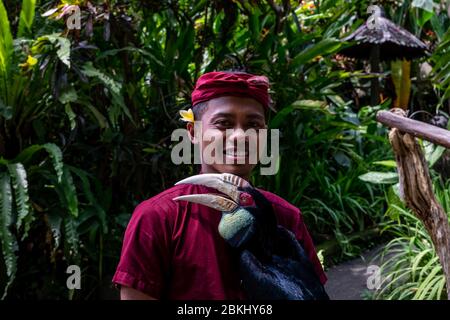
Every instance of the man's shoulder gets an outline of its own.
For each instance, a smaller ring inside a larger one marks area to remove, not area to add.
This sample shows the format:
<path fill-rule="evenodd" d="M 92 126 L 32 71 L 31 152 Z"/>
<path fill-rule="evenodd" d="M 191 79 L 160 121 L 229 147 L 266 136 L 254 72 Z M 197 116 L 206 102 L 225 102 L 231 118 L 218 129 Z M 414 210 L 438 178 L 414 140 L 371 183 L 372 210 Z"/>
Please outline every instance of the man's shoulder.
<path fill-rule="evenodd" d="M 164 190 L 157 194 L 151 197 L 144 201 L 145 202 L 154 202 L 156 203 L 162 200 L 170 200 L 175 197 L 176 197 L 185 193 L 185 191 L 190 187 L 186 184 L 182 184 L 178 185 L 175 185 L 169 188 Z"/>
<path fill-rule="evenodd" d="M 203 186 L 190 184 L 180 184 L 169 188 L 141 202 L 136 208 L 137 211 L 140 210 L 148 211 L 152 209 L 156 209 L 159 211 L 166 211 L 170 209 L 173 209 L 181 205 L 185 204 L 184 200 L 180 202 L 173 200 L 174 198 L 182 195 L 193 194 L 198 194 L 210 192 L 214 190 Z"/>

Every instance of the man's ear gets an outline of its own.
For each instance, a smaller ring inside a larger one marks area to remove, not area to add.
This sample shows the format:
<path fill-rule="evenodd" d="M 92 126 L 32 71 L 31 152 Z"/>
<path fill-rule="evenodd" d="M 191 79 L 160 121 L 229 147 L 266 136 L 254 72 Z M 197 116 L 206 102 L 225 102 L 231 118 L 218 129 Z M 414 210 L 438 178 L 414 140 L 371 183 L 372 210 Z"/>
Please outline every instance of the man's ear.
<path fill-rule="evenodd" d="M 186 126 L 186 130 L 187 129 L 189 134 L 189 138 L 193 144 L 197 144 L 198 142 L 198 135 L 199 133 L 197 131 L 197 138 L 195 135 L 195 131 L 194 129 L 196 125 L 198 129 L 198 122 L 195 126 L 194 123 L 195 122 L 188 122 Z"/>

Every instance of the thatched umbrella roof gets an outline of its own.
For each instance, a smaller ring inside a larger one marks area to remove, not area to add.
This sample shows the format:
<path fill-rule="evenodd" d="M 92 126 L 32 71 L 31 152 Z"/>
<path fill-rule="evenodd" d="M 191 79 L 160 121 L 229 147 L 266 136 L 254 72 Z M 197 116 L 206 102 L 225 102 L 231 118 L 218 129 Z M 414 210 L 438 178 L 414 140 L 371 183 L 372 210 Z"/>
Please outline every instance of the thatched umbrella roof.
<path fill-rule="evenodd" d="M 428 49 L 425 43 L 424 43 L 412 34 L 383 16 L 377 17 L 377 25 L 369 28 L 367 21 L 350 35 L 341 40 L 348 41 L 354 41 L 357 43 L 353 46 L 340 51 L 346 56 L 363 59 L 370 59 L 371 51 L 373 46 L 379 46 L 380 55 L 379 56 L 380 61 L 385 61 L 399 59 L 405 59 L 410 60 L 424 56 L 428 53 Z"/>
<path fill-rule="evenodd" d="M 353 46 L 343 49 L 340 53 L 349 57 L 370 60 L 371 68 L 371 73 L 378 74 L 380 61 L 386 61 L 400 59 L 410 60 L 424 56 L 428 54 L 428 49 L 426 45 L 412 34 L 406 30 L 384 17 L 384 11 L 380 8 L 375 6 L 376 17 L 372 16 L 361 26 L 351 34 L 342 40 L 348 42 L 357 42 Z M 371 105 L 376 105 L 379 101 L 379 85 L 378 78 L 376 77 L 371 80 Z"/>

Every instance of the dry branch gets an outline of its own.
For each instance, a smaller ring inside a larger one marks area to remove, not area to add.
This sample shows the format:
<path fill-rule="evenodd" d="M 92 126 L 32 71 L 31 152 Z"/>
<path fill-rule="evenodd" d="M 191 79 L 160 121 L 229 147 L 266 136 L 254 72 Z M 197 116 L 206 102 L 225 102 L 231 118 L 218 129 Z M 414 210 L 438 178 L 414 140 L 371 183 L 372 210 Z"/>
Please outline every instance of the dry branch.
<path fill-rule="evenodd" d="M 447 293 L 447 297 L 450 298 L 450 228 L 448 218 L 446 213 L 435 197 L 427 164 L 421 148 L 413 136 L 417 136 L 422 138 L 445 146 L 450 147 L 450 132 L 439 128 L 406 118 L 405 113 L 402 109 L 393 109 L 393 112 L 382 111 L 378 113 L 377 118 L 380 122 L 389 125 L 392 129 L 389 134 L 389 139 L 395 153 L 400 184 L 400 190 L 403 200 L 407 205 L 423 223 L 427 231 L 430 235 L 441 264 L 446 279 Z"/>

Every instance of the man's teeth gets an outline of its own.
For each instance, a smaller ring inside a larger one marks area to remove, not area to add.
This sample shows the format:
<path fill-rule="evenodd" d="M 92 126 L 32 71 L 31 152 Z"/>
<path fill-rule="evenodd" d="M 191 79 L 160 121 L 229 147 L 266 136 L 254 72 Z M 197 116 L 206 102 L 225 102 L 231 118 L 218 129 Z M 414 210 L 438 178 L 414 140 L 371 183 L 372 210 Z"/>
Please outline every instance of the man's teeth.
<path fill-rule="evenodd" d="M 239 152 L 231 150 L 230 151 L 226 150 L 228 151 L 225 151 L 225 154 L 229 156 L 237 157 L 241 157 L 248 156 L 248 151 L 243 152 Z"/>

